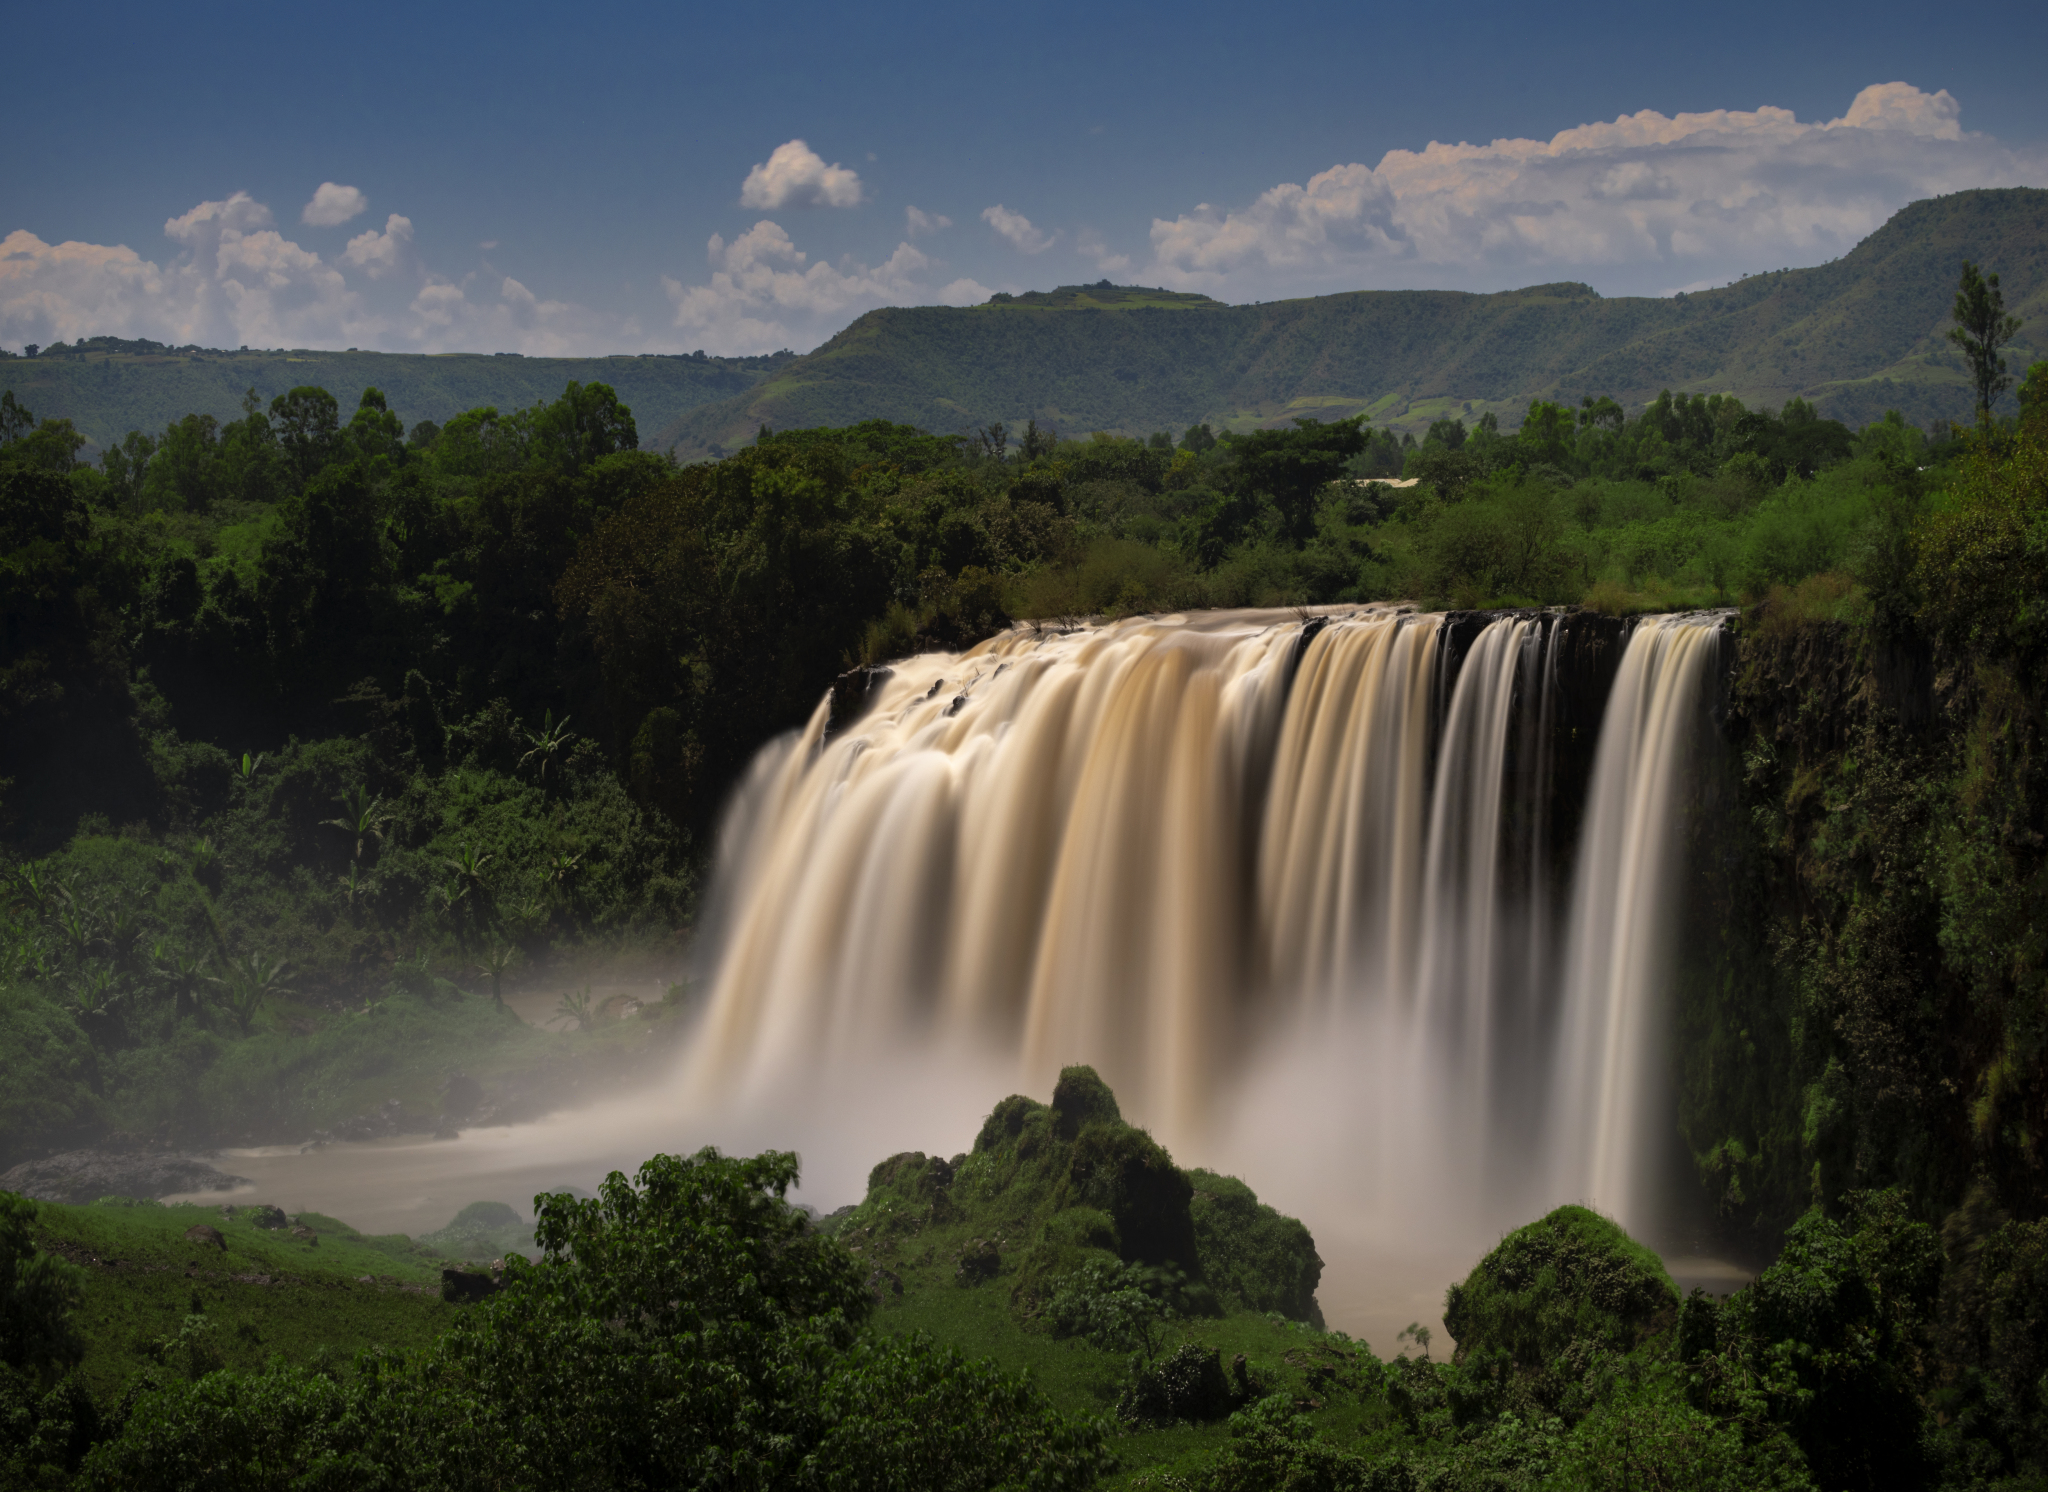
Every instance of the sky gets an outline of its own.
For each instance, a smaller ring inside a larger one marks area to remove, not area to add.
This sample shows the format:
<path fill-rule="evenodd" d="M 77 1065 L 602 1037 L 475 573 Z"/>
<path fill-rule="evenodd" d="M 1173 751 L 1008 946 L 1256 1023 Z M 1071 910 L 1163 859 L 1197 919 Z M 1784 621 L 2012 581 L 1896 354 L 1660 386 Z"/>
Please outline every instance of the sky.
<path fill-rule="evenodd" d="M 560 354 L 807 351 L 878 305 L 953 304 L 1098 279 L 1199 291 L 1237 303 L 1369 288 L 1494 290 L 1573 279 L 1609 295 L 1659 295 L 1837 258 L 1911 200 L 1972 187 L 2048 186 L 2048 5 L 1631 6 L 1195 4 L 418 6 L 11 7 L 8 50 L 21 67 L 0 102 L 0 347 L 104 334 L 201 345 Z"/>

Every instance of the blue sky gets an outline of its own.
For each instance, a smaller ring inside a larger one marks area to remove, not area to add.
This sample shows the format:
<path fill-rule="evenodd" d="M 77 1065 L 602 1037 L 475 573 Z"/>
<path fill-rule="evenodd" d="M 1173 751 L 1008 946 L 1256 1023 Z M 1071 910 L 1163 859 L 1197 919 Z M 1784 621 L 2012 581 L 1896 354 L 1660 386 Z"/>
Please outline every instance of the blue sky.
<path fill-rule="evenodd" d="M 396 7 L 224 6 L 17 9 L 8 24 L 17 77 L 0 101 L 8 147 L 0 173 L 0 346 L 104 333 L 203 343 L 563 352 L 808 349 L 875 304 L 954 302 L 1096 278 L 1175 285 L 1237 302 L 1360 288 L 1497 288 L 1574 278 L 1610 294 L 1654 294 L 1837 256 L 1910 199 L 1973 185 L 2048 184 L 2048 6 L 1884 6 L 1275 7 L 1163 6 Z"/>

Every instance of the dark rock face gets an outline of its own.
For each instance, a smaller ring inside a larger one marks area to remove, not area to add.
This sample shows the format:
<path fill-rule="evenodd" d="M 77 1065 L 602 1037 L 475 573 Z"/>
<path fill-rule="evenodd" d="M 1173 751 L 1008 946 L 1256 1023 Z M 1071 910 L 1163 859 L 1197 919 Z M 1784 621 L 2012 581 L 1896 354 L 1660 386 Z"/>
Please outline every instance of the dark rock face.
<path fill-rule="evenodd" d="M 1116 1415 L 1128 1425 L 1139 1427 L 1213 1421 L 1227 1416 L 1251 1396 L 1244 1355 L 1237 1355 L 1233 1367 L 1244 1393 L 1236 1393 L 1222 1368 L 1219 1350 L 1190 1343 L 1140 1373 L 1116 1402 Z"/>
<path fill-rule="evenodd" d="M 977 1238 L 969 1241 L 962 1249 L 956 1265 L 956 1279 L 963 1285 L 975 1285 L 995 1276 L 1000 1266 L 1000 1248 L 996 1240 Z"/>
<path fill-rule="evenodd" d="M 24 1163 L 0 1176 L 0 1188 L 35 1200 L 79 1205 L 112 1195 L 152 1199 L 174 1194 L 198 1191 L 226 1191 L 249 1183 L 195 1156 L 160 1152 L 124 1152 L 79 1150 Z"/>
<path fill-rule="evenodd" d="M 200 1224 L 189 1228 L 183 1236 L 189 1241 L 202 1246 L 215 1248 L 225 1252 L 227 1246 L 224 1236 L 216 1229 L 208 1225 Z"/>
<path fill-rule="evenodd" d="M 453 1268 L 443 1268 L 441 1294 L 443 1301 L 465 1304 L 474 1303 L 485 1299 L 499 1288 L 499 1284 L 490 1274 Z"/>
<path fill-rule="evenodd" d="M 269 1204 L 256 1204 L 248 1209 L 249 1218 L 257 1227 L 269 1230 L 281 1230 L 290 1227 L 290 1220 L 281 1209 Z"/>
<path fill-rule="evenodd" d="M 825 739 L 850 727 L 858 721 L 872 703 L 875 692 L 884 681 L 893 675 L 893 670 L 887 666 L 872 665 L 858 667 L 839 675 L 831 685 L 831 705 L 823 733 Z"/>

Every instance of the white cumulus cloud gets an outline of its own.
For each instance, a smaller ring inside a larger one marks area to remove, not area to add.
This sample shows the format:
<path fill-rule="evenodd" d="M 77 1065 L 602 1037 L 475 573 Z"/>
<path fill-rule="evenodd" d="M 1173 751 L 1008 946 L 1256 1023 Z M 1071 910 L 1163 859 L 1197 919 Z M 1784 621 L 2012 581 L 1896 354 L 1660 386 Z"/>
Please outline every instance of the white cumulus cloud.
<path fill-rule="evenodd" d="M 128 246 L 65 242 L 52 244 L 22 229 L 0 238 L 0 344 L 51 343 L 102 334 L 215 347 L 380 347 L 392 350 L 516 350 L 537 355 L 652 350 L 637 320 L 537 296 L 513 279 L 499 279 L 489 291 L 429 274 L 411 259 L 412 221 L 390 214 L 383 230 L 358 234 L 334 263 L 281 235 L 266 205 L 239 193 L 198 204 L 163 225 L 176 251 L 165 263 L 152 262 Z M 390 284 L 358 291 L 343 275 L 343 265 Z"/>
<path fill-rule="evenodd" d="M 929 235 L 953 226 L 952 219 L 941 214 L 927 213 L 914 206 L 906 208 L 906 233 L 912 238 Z"/>
<path fill-rule="evenodd" d="M 351 220 L 367 209 L 368 200 L 365 194 L 355 187 L 324 181 L 301 211 L 301 222 L 315 226 L 335 226 Z"/>
<path fill-rule="evenodd" d="M 341 256 L 341 263 L 364 270 L 372 279 L 379 279 L 399 269 L 401 259 L 413 236 L 413 226 L 410 219 L 395 213 L 389 216 L 384 231 L 369 230 L 352 238 Z"/>
<path fill-rule="evenodd" d="M 811 346 L 861 312 L 881 306 L 931 300 L 922 277 L 933 261 L 907 241 L 900 242 L 887 260 L 871 268 L 846 259 L 837 264 L 811 259 L 776 222 L 764 219 L 729 242 L 714 234 L 707 247 L 712 270 L 708 283 L 688 286 L 665 276 L 662 283 L 674 307 L 673 325 L 700 338 L 706 348 L 728 353 L 766 352 L 789 346 Z"/>
<path fill-rule="evenodd" d="M 981 216 L 998 234 L 1020 252 L 1030 256 L 1040 253 L 1053 245 L 1056 235 L 1047 235 L 1033 225 L 1026 216 L 1009 210 L 1000 203 L 984 209 Z"/>
<path fill-rule="evenodd" d="M 801 139 L 793 139 L 776 148 L 765 163 L 755 164 L 743 183 L 740 204 L 750 209 L 777 210 L 790 206 L 856 207 L 862 202 L 863 188 L 857 173 L 836 163 L 829 165 Z"/>
<path fill-rule="evenodd" d="M 1230 209 L 1207 204 L 1152 225 L 1150 278 L 1186 288 L 1307 291 L 1374 283 L 1508 285 L 1545 277 L 1597 278 L 1609 292 L 1639 292 L 1683 282 L 1718 283 L 1746 270 L 1816 262 L 1845 252 L 1912 200 L 1967 188 L 2048 184 L 2048 155 L 2012 150 L 1988 136 L 1963 132 L 1956 98 L 1897 82 L 1866 87 L 1837 120 L 1805 124 L 1783 108 L 1664 115 L 1652 110 L 1566 130 L 1548 140 L 1510 139 L 1387 151 L 1376 165 L 1340 164 Z"/>

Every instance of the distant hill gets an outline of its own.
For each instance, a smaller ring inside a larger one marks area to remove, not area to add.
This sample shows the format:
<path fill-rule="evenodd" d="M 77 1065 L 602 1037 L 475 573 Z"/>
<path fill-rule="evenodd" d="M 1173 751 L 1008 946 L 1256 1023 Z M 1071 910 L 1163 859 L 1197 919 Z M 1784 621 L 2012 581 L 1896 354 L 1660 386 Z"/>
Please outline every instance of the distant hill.
<path fill-rule="evenodd" d="M 230 352 L 100 337 L 26 358 L 0 359 L 0 383 L 38 417 L 68 417 L 98 448 L 136 428 L 153 434 L 187 413 L 211 414 L 223 421 L 239 417 L 244 393 L 252 386 L 265 402 L 295 386 L 319 385 L 338 397 L 346 420 L 366 387 L 377 387 L 408 426 L 426 418 L 440 423 L 469 408 L 492 404 L 504 411 L 558 398 L 569 381 L 610 384 L 634 413 L 644 441 L 693 407 L 742 394 L 794 358 L 789 353 L 743 359 L 701 356 L 525 357 L 512 354 L 390 354 L 370 352 Z"/>
<path fill-rule="evenodd" d="M 1101 284 L 998 297 L 979 307 L 888 308 L 865 314 L 809 356 L 556 358 L 327 352 L 224 352 L 97 339 L 33 359 L 0 359 L 0 382 L 37 415 L 70 417 L 97 446 L 134 428 L 154 432 L 188 411 L 233 418 L 248 387 L 266 399 L 300 383 L 326 386 L 350 411 L 365 386 L 377 385 L 408 424 L 487 404 L 507 409 L 558 397 L 569 380 L 608 382 L 635 413 L 644 447 L 710 457 L 749 443 L 763 424 L 782 429 L 886 418 L 945 433 L 1034 419 L 1063 433 L 1180 431 L 1197 422 L 1243 429 L 1303 415 L 1352 416 L 1419 431 L 1435 418 L 1496 412 L 1512 428 L 1531 399 L 1609 393 L 1633 408 L 1665 389 L 1726 393 L 1774 406 L 1797 394 L 1855 425 L 1895 407 L 1917 422 L 1967 417 L 1971 400 L 1961 360 L 1944 338 L 1959 265 L 1966 257 L 2001 275 L 2008 306 L 2027 321 L 2009 356 L 2016 374 L 2048 351 L 2048 189 L 1971 191 L 1911 204 L 1838 262 L 1750 277 L 1729 287 L 1669 298 L 1604 298 L 1583 284 L 1559 283 L 1494 294 L 1436 291 L 1360 292 L 1236 307 L 1193 293 Z"/>
<path fill-rule="evenodd" d="M 691 408 L 649 442 L 701 456 L 746 443 L 759 429 L 843 424 L 877 416 L 947 432 L 1032 419 L 1070 435 L 1099 429 L 1137 435 L 1203 421 L 1242 429 L 1305 414 L 1331 418 L 1365 412 L 1374 422 L 1418 428 L 1446 414 L 1495 412 L 1513 426 L 1532 398 L 1607 393 L 1634 407 L 1669 389 L 1734 393 L 1749 403 L 1781 404 L 1796 393 L 1855 425 L 1897 408 L 1917 422 L 1968 417 L 1970 398 L 1960 357 L 1944 338 L 1961 260 L 2001 273 L 2008 306 L 2028 322 L 2009 356 L 2016 372 L 2048 351 L 2048 190 L 1971 191 L 1911 204 L 1840 260 L 1815 268 L 1756 275 L 1728 287 L 1669 298 L 1603 298 L 1584 284 L 1554 284 L 1495 294 L 1431 291 L 1360 292 L 1236 307 L 1199 296 L 1105 284 L 1008 297 L 970 308 L 890 308 L 867 313 L 815 352 L 791 361 L 742 394 Z"/>

